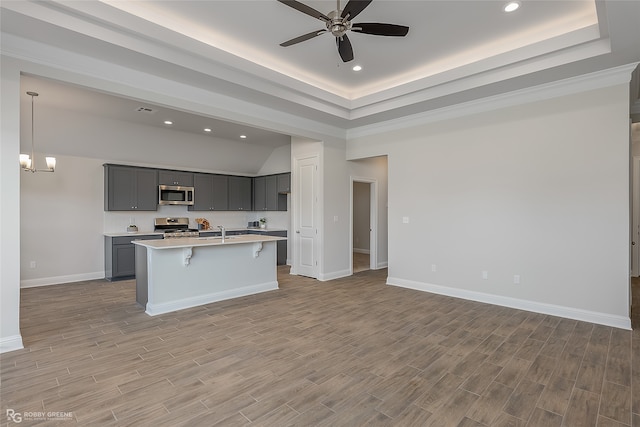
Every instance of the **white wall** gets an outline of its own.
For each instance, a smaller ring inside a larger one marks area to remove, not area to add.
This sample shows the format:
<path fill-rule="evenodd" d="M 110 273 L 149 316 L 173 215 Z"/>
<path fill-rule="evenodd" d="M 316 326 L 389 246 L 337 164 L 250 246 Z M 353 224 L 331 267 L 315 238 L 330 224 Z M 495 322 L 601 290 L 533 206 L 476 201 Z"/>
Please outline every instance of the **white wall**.
<path fill-rule="evenodd" d="M 353 152 L 389 153 L 389 283 L 624 327 L 629 327 L 629 183 L 628 84 L 605 88 L 424 125 L 352 140 Z M 514 285 L 514 275 L 520 275 L 521 284 Z M 488 271 L 488 279 L 482 279 L 482 271 Z"/>
<path fill-rule="evenodd" d="M 265 160 L 257 174 L 258 175 L 267 175 L 276 173 L 289 172 L 291 171 L 291 144 L 275 148 L 270 154 L 269 157 Z"/>
<path fill-rule="evenodd" d="M 56 173 L 34 173 L 22 172 L 20 180 L 20 239 L 21 243 L 20 258 L 20 274 L 22 286 L 78 281 L 104 277 L 103 198 L 103 169 L 101 160 L 57 155 Z M 32 268 L 31 262 L 36 263 Z"/>
<path fill-rule="evenodd" d="M 351 236 L 350 231 L 350 189 L 349 166 L 345 160 L 346 152 L 344 144 L 334 144 L 324 143 L 323 148 L 323 189 L 322 193 L 323 201 L 323 209 L 322 216 L 324 227 L 323 234 L 322 263 L 323 269 L 320 279 L 327 280 L 347 276 L 351 274 L 350 256 L 349 252 Z"/>
<path fill-rule="evenodd" d="M 20 169 L 17 161 L 19 154 L 19 123 L 20 87 L 19 83 L 20 71 L 19 65 L 11 59 L 3 57 L 0 63 L 0 91 L 2 95 L 0 99 L 0 195 L 0 263 L 0 352 L 16 350 L 23 347 L 19 326 L 20 308 L 20 251 L 19 236 L 20 222 L 19 191 Z"/>

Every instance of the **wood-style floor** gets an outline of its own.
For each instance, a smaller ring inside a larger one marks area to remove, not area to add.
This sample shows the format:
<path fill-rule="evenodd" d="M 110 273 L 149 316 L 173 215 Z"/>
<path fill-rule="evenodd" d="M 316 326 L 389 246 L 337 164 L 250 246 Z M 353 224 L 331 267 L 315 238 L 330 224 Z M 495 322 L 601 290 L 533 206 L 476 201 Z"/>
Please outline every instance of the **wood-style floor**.
<path fill-rule="evenodd" d="M 370 269 L 370 255 L 363 253 L 353 252 L 352 270 L 354 274 L 360 272 Z"/>
<path fill-rule="evenodd" d="M 619 426 L 640 425 L 640 340 L 635 332 L 399 288 L 385 285 L 386 270 L 366 271 L 348 278 L 324 282 L 288 275 L 285 266 L 279 269 L 280 290 L 149 318 L 135 303 L 134 282 L 93 281 L 21 290 L 21 326 L 25 349 L 1 355 L 1 425 L 15 425 L 5 417 L 7 408 L 23 414 L 50 411 L 71 412 L 73 417 L 57 424 L 163 426 L 288 426 Z"/>

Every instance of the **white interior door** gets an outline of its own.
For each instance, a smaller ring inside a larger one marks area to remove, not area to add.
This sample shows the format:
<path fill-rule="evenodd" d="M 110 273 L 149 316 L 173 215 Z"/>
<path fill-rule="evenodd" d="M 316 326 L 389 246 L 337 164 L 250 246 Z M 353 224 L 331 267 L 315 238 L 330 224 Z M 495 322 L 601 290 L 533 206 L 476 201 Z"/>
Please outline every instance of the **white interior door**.
<path fill-rule="evenodd" d="M 295 228 L 296 254 L 294 261 L 296 265 L 296 274 L 317 278 L 319 269 L 318 262 L 318 215 L 317 211 L 318 195 L 318 156 L 298 160 L 296 175 L 296 195 L 297 199 L 294 224 Z"/>

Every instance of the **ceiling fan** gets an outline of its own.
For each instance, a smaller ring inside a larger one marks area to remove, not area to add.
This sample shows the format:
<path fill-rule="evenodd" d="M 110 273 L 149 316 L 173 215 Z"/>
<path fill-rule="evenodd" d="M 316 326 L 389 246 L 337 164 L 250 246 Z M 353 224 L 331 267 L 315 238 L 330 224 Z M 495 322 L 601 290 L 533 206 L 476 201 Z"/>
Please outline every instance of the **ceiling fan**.
<path fill-rule="evenodd" d="M 311 39 L 324 33 L 331 32 L 336 38 L 336 42 L 339 54 L 343 62 L 348 62 L 354 59 L 352 46 L 346 33 L 350 31 L 373 35 L 403 37 L 407 35 L 410 27 L 384 23 L 353 23 L 350 21 L 363 11 L 373 0 L 350 0 L 342 11 L 340 8 L 340 0 L 337 0 L 337 5 L 336 10 L 330 12 L 326 15 L 296 0 L 277 0 L 280 2 L 301 12 L 325 22 L 326 29 L 322 29 L 305 34 L 284 42 L 279 45 L 286 47 Z"/>

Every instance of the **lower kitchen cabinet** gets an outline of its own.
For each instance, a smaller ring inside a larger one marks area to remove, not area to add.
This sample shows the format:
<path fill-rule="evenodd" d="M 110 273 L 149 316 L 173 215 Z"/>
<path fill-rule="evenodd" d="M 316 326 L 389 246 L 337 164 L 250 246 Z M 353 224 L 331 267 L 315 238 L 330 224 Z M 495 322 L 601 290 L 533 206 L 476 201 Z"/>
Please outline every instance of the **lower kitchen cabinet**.
<path fill-rule="evenodd" d="M 113 237 L 109 236 L 105 236 L 105 278 L 108 280 L 118 280 L 129 279 L 135 277 L 135 247 L 132 242 L 135 240 L 143 240 L 162 239 L 163 235 L 138 235 L 134 236 L 119 236 Z"/>
<path fill-rule="evenodd" d="M 287 261 L 287 240 L 276 241 L 277 245 L 277 265 L 286 265 Z M 260 234 L 279 237 L 287 237 L 287 231 L 267 231 L 249 230 L 248 233 L 251 234 Z"/>

